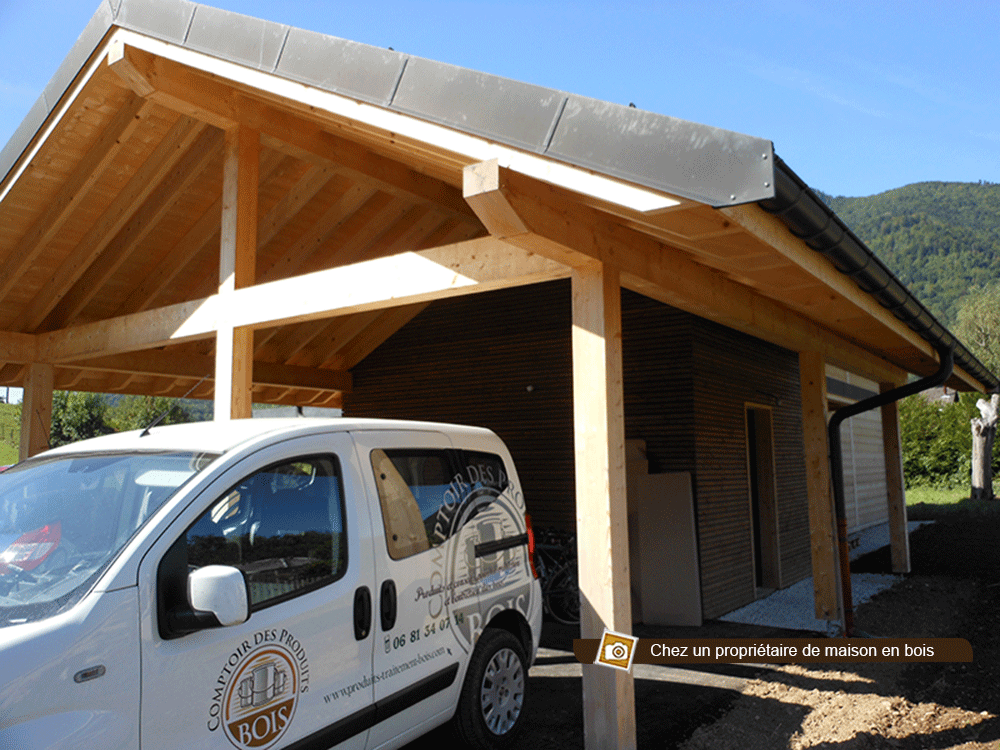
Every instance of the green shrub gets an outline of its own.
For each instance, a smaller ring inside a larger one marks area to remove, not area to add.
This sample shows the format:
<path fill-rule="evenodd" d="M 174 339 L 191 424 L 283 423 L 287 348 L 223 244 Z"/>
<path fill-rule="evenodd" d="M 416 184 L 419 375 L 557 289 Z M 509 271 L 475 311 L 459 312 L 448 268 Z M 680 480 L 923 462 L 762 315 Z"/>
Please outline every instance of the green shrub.
<path fill-rule="evenodd" d="M 952 488 L 966 486 L 971 482 L 971 450 L 972 446 L 971 419 L 980 416 L 976 403 L 982 396 L 977 393 L 962 393 L 957 403 L 930 403 L 918 394 L 900 402 L 899 408 L 904 475 L 907 487 L 920 486 L 939 488 Z M 994 444 L 993 461 L 994 474 L 1000 467 L 1000 440 Z"/>

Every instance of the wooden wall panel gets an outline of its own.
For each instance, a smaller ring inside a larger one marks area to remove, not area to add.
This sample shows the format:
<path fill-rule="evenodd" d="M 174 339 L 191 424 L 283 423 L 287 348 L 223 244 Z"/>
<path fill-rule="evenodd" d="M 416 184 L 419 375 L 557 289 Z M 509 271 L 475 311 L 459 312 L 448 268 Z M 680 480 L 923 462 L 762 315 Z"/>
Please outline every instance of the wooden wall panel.
<path fill-rule="evenodd" d="M 772 407 L 779 544 L 783 587 L 810 574 L 808 510 L 805 483 L 797 354 L 698 318 L 694 323 L 692 367 L 694 384 L 696 469 L 695 490 L 697 501 L 704 615 L 710 619 L 753 601 L 756 595 L 753 576 L 753 551 L 747 463 L 745 408 L 749 404 Z"/>
<path fill-rule="evenodd" d="M 530 513 L 536 526 L 557 526 L 571 530 L 575 528 L 573 459 L 570 289 L 568 282 L 558 282 L 440 301 L 431 305 L 353 369 L 354 390 L 344 396 L 344 415 L 432 420 L 484 426 L 494 430 L 506 442 L 515 461 Z"/>
<path fill-rule="evenodd" d="M 693 475 L 701 552 L 705 617 L 714 617 L 754 599 L 746 455 L 745 403 L 772 406 L 776 457 L 779 539 L 784 586 L 810 574 L 809 538 L 797 355 L 623 290 L 623 353 L 626 438 L 645 440 L 651 473 L 686 471 Z M 486 426 L 497 432 L 509 446 L 523 484 L 528 508 L 537 526 L 556 526 L 571 530 L 575 527 L 569 283 L 556 282 L 435 302 L 353 369 L 354 389 L 344 396 L 344 415 L 448 421 Z"/>

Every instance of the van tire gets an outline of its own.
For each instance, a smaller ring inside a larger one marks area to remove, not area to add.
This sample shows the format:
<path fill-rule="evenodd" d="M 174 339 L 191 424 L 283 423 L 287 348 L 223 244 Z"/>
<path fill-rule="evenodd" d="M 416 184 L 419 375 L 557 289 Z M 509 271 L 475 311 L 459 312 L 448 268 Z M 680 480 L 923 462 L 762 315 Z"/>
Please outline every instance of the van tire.
<path fill-rule="evenodd" d="M 497 628 L 487 628 L 481 635 L 471 658 L 462 688 L 453 727 L 459 740 L 470 747 L 479 750 L 490 750 L 509 746 L 522 728 L 527 686 L 527 662 L 521 641 L 509 631 Z"/>

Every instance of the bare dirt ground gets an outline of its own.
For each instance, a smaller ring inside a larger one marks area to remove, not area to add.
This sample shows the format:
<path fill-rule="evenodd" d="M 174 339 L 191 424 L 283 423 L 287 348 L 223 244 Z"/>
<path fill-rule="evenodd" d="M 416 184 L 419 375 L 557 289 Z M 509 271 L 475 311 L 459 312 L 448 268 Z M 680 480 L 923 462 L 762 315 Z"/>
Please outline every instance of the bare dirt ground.
<path fill-rule="evenodd" d="M 913 572 L 900 583 L 858 608 L 856 627 L 874 636 L 908 638 L 961 637 L 973 644 L 973 663 L 791 665 L 761 667 L 745 664 L 692 665 L 684 681 L 672 682 L 636 676 L 635 697 L 638 747 L 644 750 L 800 750 L 869 750 L 877 748 L 956 750 L 1000 750 L 1000 502 L 953 512 L 930 508 L 911 509 L 911 518 L 936 518 L 936 522 L 911 534 Z M 537 661 L 547 672 L 529 679 L 525 730 L 513 747 L 549 750 L 584 747 L 580 668 L 571 652 L 579 629 L 546 621 L 541 644 L 551 651 Z M 802 632 L 714 620 L 698 628 L 636 628 L 635 635 L 653 638 L 775 638 L 804 637 Z M 434 750 L 454 744 L 447 729 L 440 729 L 407 746 L 407 750 Z M 856 562 L 855 572 L 889 572 L 887 549 Z M 744 685 L 741 691 L 713 683 L 713 678 L 729 676 Z"/>
<path fill-rule="evenodd" d="M 911 511 L 911 518 L 932 517 L 937 521 L 911 534 L 912 573 L 902 582 L 857 609 L 857 628 L 872 635 L 883 637 L 963 637 L 972 643 L 974 661 L 969 664 L 889 664 L 773 666 L 752 679 L 722 716 L 699 727 L 679 746 L 685 750 L 856 749 L 888 748 L 954 750 L 998 750 L 1000 746 L 1000 553 L 1000 514 L 996 506 L 977 507 L 968 502 L 957 512 L 918 507 Z M 854 572 L 887 572 L 889 555 L 884 551 L 856 562 Z"/>

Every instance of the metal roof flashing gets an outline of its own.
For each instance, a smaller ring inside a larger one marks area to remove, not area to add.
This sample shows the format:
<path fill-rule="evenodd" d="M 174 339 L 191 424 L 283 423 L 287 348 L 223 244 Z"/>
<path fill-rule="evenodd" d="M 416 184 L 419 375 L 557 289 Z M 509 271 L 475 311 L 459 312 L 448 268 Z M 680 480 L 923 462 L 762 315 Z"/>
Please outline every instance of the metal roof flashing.
<path fill-rule="evenodd" d="M 769 199 L 774 196 L 773 149 L 770 141 L 608 102 L 596 100 L 280 24 L 181 0 L 103 0 L 35 106 L 0 155 L 0 174 L 7 175 L 110 30 L 117 27 L 224 60 L 424 120 L 646 188 L 718 207 Z"/>

